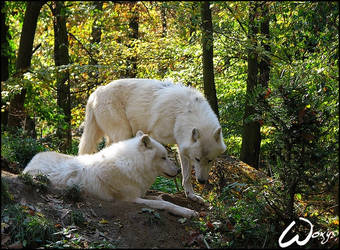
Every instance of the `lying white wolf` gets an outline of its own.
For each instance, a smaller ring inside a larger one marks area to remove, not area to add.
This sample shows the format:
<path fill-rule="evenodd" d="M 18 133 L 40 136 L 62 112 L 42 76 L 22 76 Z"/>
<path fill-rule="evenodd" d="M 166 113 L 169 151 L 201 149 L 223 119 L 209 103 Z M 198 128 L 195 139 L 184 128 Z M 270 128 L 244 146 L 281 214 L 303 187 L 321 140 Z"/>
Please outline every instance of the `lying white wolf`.
<path fill-rule="evenodd" d="M 108 144 L 132 137 L 139 129 L 147 133 L 162 144 L 178 144 L 183 180 L 183 185 L 187 198 L 204 203 L 202 198 L 194 194 L 191 179 L 191 170 L 194 166 L 196 179 L 202 184 L 207 181 L 212 162 L 217 156 L 225 151 L 226 147 L 224 143 L 220 124 L 215 114 L 202 94 L 193 88 L 156 80 L 144 79 L 124 79 L 114 81 L 107 85 L 99 87 L 89 98 L 86 108 L 85 127 L 79 145 L 79 154 L 88 154 L 96 152 L 97 144 L 102 136 L 106 136 Z"/>
<path fill-rule="evenodd" d="M 101 199 L 108 200 L 118 199 L 143 204 L 156 209 L 164 209 L 174 214 L 186 217 L 198 216 L 195 211 L 163 200 L 148 200 L 142 198 L 153 183 L 158 175 L 163 175 L 173 177 L 179 172 L 174 163 L 169 160 L 165 147 L 147 135 L 138 130 L 136 137 L 113 144 L 97 153 L 91 155 L 71 156 L 54 152 L 44 152 L 36 154 L 26 167 L 23 172 L 33 175 L 43 174 L 47 176 L 53 185 L 58 188 L 65 188 L 77 184 L 84 192 Z"/>

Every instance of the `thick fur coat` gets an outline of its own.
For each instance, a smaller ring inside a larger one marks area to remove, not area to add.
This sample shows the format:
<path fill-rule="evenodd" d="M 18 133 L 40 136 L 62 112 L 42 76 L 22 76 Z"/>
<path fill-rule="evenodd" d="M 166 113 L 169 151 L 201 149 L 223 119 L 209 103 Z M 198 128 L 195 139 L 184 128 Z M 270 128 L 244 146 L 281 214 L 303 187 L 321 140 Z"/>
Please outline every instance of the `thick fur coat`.
<path fill-rule="evenodd" d="M 217 156 L 225 151 L 226 147 L 223 140 L 222 131 L 217 117 L 204 97 L 200 92 L 193 88 L 169 82 L 147 79 L 123 79 L 114 81 L 107 85 L 99 87 L 89 98 L 86 108 L 85 126 L 79 147 L 79 154 L 88 154 L 96 152 L 97 143 L 105 135 L 108 144 L 133 137 L 138 130 L 144 131 L 162 144 L 177 144 L 179 151 L 181 162 L 184 189 L 187 196 L 192 199 L 200 202 L 204 202 L 202 198 L 194 194 L 191 181 L 191 168 L 195 168 L 196 179 L 203 184 L 207 181 L 212 162 Z"/>
<path fill-rule="evenodd" d="M 47 176 L 53 185 L 58 188 L 66 188 L 77 184 L 83 192 L 104 200 L 111 200 L 116 199 L 140 203 L 155 208 L 164 209 L 181 216 L 187 217 L 196 216 L 196 212 L 190 209 L 178 206 L 169 202 L 161 200 L 148 200 L 142 198 L 153 183 L 158 175 L 163 175 L 173 177 L 179 172 L 176 166 L 168 158 L 166 149 L 159 143 L 139 130 L 136 137 L 113 144 L 94 154 L 89 155 L 71 156 L 54 152 L 41 152 L 34 156 L 23 172 L 33 175 L 43 174 Z"/>

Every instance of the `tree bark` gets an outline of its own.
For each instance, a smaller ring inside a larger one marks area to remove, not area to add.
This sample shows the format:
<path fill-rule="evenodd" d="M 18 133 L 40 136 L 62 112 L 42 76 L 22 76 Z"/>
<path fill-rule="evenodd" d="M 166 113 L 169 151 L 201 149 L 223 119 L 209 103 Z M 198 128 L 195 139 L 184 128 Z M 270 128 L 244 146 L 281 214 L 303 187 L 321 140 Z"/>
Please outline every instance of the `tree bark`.
<path fill-rule="evenodd" d="M 1 1 L 0 5 L 1 13 L 2 13 L 1 18 L 1 82 L 6 81 L 9 77 L 9 42 L 8 44 L 9 35 L 8 31 L 9 27 L 6 24 L 6 12 L 1 11 L 5 6 L 5 2 Z M 1 98 L 1 121 L 2 130 L 3 132 L 4 126 L 7 126 L 8 112 L 8 108 Z"/>
<path fill-rule="evenodd" d="M 64 121 L 58 125 L 57 132 L 57 137 L 61 140 L 60 149 L 61 151 L 66 152 L 66 150 L 71 148 L 72 137 L 71 134 L 71 110 L 70 91 L 69 72 L 67 69 L 57 73 L 57 104 L 62 110 L 64 114 Z M 53 1 L 53 12 L 54 18 L 53 22 L 54 26 L 54 58 L 56 66 L 69 65 L 68 38 L 66 26 L 66 8 L 63 1 Z"/>
<path fill-rule="evenodd" d="M 265 51 L 270 52 L 269 40 L 270 36 L 269 29 L 269 22 L 270 22 L 268 6 L 269 2 L 265 2 L 262 4 L 261 13 L 261 19 L 260 29 L 261 33 L 265 38 L 265 40 L 262 40 L 261 43 L 262 47 L 264 47 Z M 259 67 L 260 72 L 259 83 L 264 87 L 268 87 L 270 72 L 270 66 L 271 60 L 269 56 L 267 55 L 270 53 L 262 55 L 261 56 Z"/>
<path fill-rule="evenodd" d="M 33 44 L 37 22 L 40 11 L 42 7 L 45 2 L 39 2 L 31 1 L 27 2 L 27 6 L 24 18 L 20 41 L 18 56 L 16 62 L 16 75 L 21 76 L 31 65 L 32 52 L 33 48 Z M 25 97 L 26 93 L 26 89 L 22 88 L 21 92 L 14 95 L 10 102 L 9 108 L 8 121 L 8 127 L 15 129 L 23 127 L 26 118 L 26 114 L 24 108 Z"/>
<path fill-rule="evenodd" d="M 98 65 L 98 61 L 96 58 L 99 52 L 96 46 L 100 43 L 101 39 L 102 29 L 100 25 L 98 25 L 97 18 L 93 22 L 91 34 L 92 39 L 91 42 L 94 48 L 91 53 L 92 55 L 90 59 L 89 65 Z M 87 96 L 88 98 L 90 94 L 90 90 L 95 86 L 99 86 L 99 73 L 98 68 L 95 68 L 94 76 L 93 74 L 91 77 L 92 80 L 87 83 Z M 103 1 L 94 1 L 93 4 L 95 8 L 95 10 L 101 13 L 103 5 Z"/>
<path fill-rule="evenodd" d="M 92 44 L 96 44 L 100 43 L 101 39 L 102 30 L 100 26 L 97 22 L 97 19 L 95 19 L 92 26 L 91 36 L 92 38 L 91 42 Z M 94 5 L 96 10 L 100 12 L 102 11 L 103 3 L 103 1 L 94 1 L 93 4 Z M 97 65 L 98 63 L 99 62 L 95 59 L 97 58 L 91 58 L 90 61 L 90 65 Z M 96 48 L 92 54 L 98 54 L 98 50 Z"/>
<path fill-rule="evenodd" d="M 254 107 L 249 104 L 249 100 L 246 100 L 245 107 L 245 111 L 243 119 L 243 127 L 242 142 L 240 158 L 241 160 L 255 168 L 258 169 L 259 156 L 260 148 L 260 125 L 258 121 L 253 121 L 247 122 L 246 119 L 251 115 L 255 113 Z M 256 34 L 258 34 L 258 28 L 256 24 L 257 8 L 258 2 L 249 2 L 249 25 L 248 38 L 250 41 L 250 47 L 248 50 L 248 68 L 247 91 L 247 95 L 251 94 L 258 82 L 258 63 L 257 65 L 258 56 L 255 50 L 257 43 L 256 38 Z"/>
<path fill-rule="evenodd" d="M 162 2 L 160 7 L 161 13 L 162 30 L 162 34 L 161 37 L 163 37 L 163 38 L 167 36 L 167 26 L 166 11 L 166 7 L 165 7 L 163 2 Z"/>
<path fill-rule="evenodd" d="M 213 33 L 212 18 L 209 1 L 201 2 L 201 15 L 202 21 L 201 25 L 202 29 L 202 40 L 203 60 L 202 58 L 203 64 L 203 74 L 204 92 L 207 99 L 211 107 L 219 119 L 218 105 L 217 101 L 215 84 L 214 79 L 213 51 Z"/>
<path fill-rule="evenodd" d="M 128 36 L 130 40 L 128 46 L 133 51 L 134 47 L 133 43 L 138 39 L 139 33 L 139 15 L 138 11 L 136 7 L 136 2 L 132 1 L 128 3 L 130 8 L 129 29 L 129 34 Z M 135 78 L 137 75 L 137 55 L 135 54 L 127 58 L 127 66 L 126 77 L 131 78 Z"/>
<path fill-rule="evenodd" d="M 270 68 L 270 57 L 266 54 L 259 56 L 254 49 L 257 45 L 256 35 L 260 32 L 266 39 L 261 42 L 261 46 L 263 46 L 266 51 L 270 52 L 269 40 L 269 23 L 268 2 L 250 2 L 249 15 L 249 28 L 248 37 L 251 42 L 251 46 L 248 50 L 248 69 L 247 92 L 248 96 L 252 92 L 258 83 L 264 87 L 268 87 Z M 259 168 L 259 161 L 261 140 L 260 123 L 256 121 L 247 122 L 245 121 L 250 115 L 255 114 L 254 108 L 249 104 L 249 100 L 246 100 L 244 117 L 243 122 L 243 129 L 241 153 L 240 159 L 250 165 L 257 169 Z"/>
<path fill-rule="evenodd" d="M 0 7 L 2 15 L 1 16 L 1 82 L 7 80 L 9 76 L 9 70 L 8 66 L 9 62 L 9 54 L 8 56 L 9 44 L 7 39 L 9 38 L 8 28 L 9 29 L 8 25 L 6 25 L 6 12 L 2 12 L 2 10 L 5 6 L 5 2 L 3 1 L 1 1 L 1 7 Z"/>

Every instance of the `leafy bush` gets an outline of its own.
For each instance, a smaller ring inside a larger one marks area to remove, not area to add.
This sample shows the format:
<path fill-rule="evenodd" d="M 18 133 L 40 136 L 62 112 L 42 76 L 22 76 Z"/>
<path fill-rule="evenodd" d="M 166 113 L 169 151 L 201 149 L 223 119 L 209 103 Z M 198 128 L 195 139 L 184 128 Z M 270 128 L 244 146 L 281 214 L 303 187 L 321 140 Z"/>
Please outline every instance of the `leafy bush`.
<path fill-rule="evenodd" d="M 6 182 L 2 177 L 1 180 L 1 204 L 4 205 L 11 203 L 13 200 L 13 196 L 10 192 L 9 194 L 8 186 Z"/>
<path fill-rule="evenodd" d="M 24 247 L 31 248 L 36 248 L 56 238 L 54 234 L 55 230 L 54 225 L 41 214 L 35 213 L 31 210 L 27 209 L 23 206 L 21 206 L 18 204 L 8 206 L 2 211 L 1 216 L 1 221 L 2 225 L 6 224 L 5 233 L 11 236 L 11 242 L 19 241 Z"/>
<path fill-rule="evenodd" d="M 76 226 L 80 226 L 84 225 L 85 220 L 86 221 L 84 216 L 82 212 L 80 210 L 76 209 L 71 212 L 71 224 L 78 225 Z"/>
<path fill-rule="evenodd" d="M 176 179 L 169 179 L 162 176 L 158 176 L 153 184 L 150 189 L 158 190 L 163 192 L 170 193 L 175 193 L 178 191 L 175 182 L 177 182 L 177 181 L 178 176 Z"/>
<path fill-rule="evenodd" d="M 44 146 L 37 140 L 29 136 L 21 130 L 19 130 L 15 133 L 9 133 L 8 131 L 4 131 L 1 135 L 1 150 L 2 156 L 11 162 L 16 162 L 20 168 L 24 168 L 33 157 L 34 155 L 38 153 L 46 150 Z"/>
<path fill-rule="evenodd" d="M 332 87 L 332 81 L 326 85 L 314 70 L 304 70 L 303 66 L 294 68 L 294 72 L 288 72 L 276 81 L 275 90 L 271 93 L 267 91 L 266 95 L 262 96 L 261 88 L 255 91 L 253 98 L 257 112 L 253 119 L 261 121 L 272 130 L 265 135 L 270 139 L 269 147 L 271 148 L 270 153 L 266 151 L 263 158 L 272 166 L 276 166 L 271 169 L 277 176 L 284 186 L 281 193 L 282 201 L 284 205 L 282 214 L 284 210 L 290 218 L 294 217 L 295 210 L 294 205 L 296 193 L 300 193 L 304 196 L 309 196 L 324 191 L 331 190 L 337 178 L 338 167 L 338 118 L 337 114 L 338 110 L 338 102 L 334 97 L 338 90 Z M 311 81 L 315 81 L 313 85 L 308 84 Z"/>
<path fill-rule="evenodd" d="M 259 246 L 267 248 L 272 247 L 277 247 L 277 241 L 279 229 L 277 227 L 277 219 L 276 214 L 271 213 L 267 208 L 267 202 L 264 197 L 262 190 L 264 189 L 261 184 L 257 185 L 235 182 L 223 187 L 221 192 L 210 192 L 209 201 L 212 207 L 208 216 L 200 218 L 199 225 L 200 230 L 204 235 L 209 245 L 214 248 L 228 247 L 233 248 L 258 248 Z"/>
<path fill-rule="evenodd" d="M 40 175 L 34 176 L 29 175 L 31 174 L 26 173 L 22 173 L 18 175 L 18 178 L 22 180 L 24 184 L 29 185 L 38 190 L 39 191 L 46 192 L 48 187 L 49 182 L 50 182 L 46 175 L 38 174 Z"/>

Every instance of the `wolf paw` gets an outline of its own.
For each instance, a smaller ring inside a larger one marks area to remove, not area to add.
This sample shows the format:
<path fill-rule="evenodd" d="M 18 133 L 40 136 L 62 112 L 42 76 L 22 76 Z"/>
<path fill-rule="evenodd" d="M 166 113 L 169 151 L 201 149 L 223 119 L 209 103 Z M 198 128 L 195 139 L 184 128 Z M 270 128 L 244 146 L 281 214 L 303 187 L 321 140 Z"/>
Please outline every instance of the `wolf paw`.
<path fill-rule="evenodd" d="M 201 197 L 197 195 L 193 194 L 188 194 L 188 195 L 187 197 L 192 200 L 201 204 L 206 205 L 204 206 L 209 206 L 209 203 L 207 202 Z"/>
<path fill-rule="evenodd" d="M 190 218 L 198 217 L 199 215 L 199 213 L 195 211 L 190 209 L 186 209 L 185 213 L 184 211 L 183 217 Z"/>

